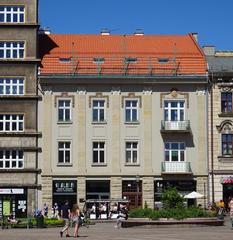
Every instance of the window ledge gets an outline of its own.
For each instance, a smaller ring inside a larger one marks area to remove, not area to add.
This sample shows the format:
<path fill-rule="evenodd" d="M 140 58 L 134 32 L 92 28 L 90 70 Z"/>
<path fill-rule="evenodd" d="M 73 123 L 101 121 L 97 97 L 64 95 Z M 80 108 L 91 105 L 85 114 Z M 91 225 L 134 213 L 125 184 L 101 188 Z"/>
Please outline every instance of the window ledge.
<path fill-rule="evenodd" d="M 74 165 L 70 163 L 65 164 L 67 163 L 58 163 L 57 166 L 60 167 L 72 167 Z"/>
<path fill-rule="evenodd" d="M 68 124 L 72 124 L 74 122 L 70 121 L 57 121 L 57 124 L 59 125 L 62 124 L 60 125 Z"/>
<path fill-rule="evenodd" d="M 92 124 L 95 125 L 102 125 L 107 124 L 107 121 L 105 120 L 103 121 L 92 121 Z"/>
<path fill-rule="evenodd" d="M 136 167 L 140 166 L 140 164 L 139 163 L 133 164 L 128 163 L 124 165 L 127 167 L 131 167 L 129 166 Z"/>
<path fill-rule="evenodd" d="M 217 115 L 220 117 L 233 117 L 233 112 L 229 112 L 225 113 L 221 113 Z"/>
<path fill-rule="evenodd" d="M 125 121 L 125 124 L 128 125 L 139 125 L 141 123 L 138 121 L 130 121 L 132 122 L 128 121 Z"/>
<path fill-rule="evenodd" d="M 92 167 L 104 167 L 108 165 L 105 163 L 92 163 Z"/>
<path fill-rule="evenodd" d="M 221 162 L 233 162 L 233 155 L 220 155 L 222 156 L 218 156 L 218 160 Z"/>

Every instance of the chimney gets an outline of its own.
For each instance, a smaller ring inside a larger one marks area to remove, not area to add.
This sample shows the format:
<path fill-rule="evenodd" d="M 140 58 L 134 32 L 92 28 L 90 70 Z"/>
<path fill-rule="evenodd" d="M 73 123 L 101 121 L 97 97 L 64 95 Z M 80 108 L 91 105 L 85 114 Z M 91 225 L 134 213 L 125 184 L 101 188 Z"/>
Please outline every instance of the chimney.
<path fill-rule="evenodd" d="M 203 46 L 203 51 L 206 56 L 215 56 L 215 46 Z"/>
<path fill-rule="evenodd" d="M 101 30 L 101 35 L 110 35 L 110 30 L 106 28 L 105 28 Z"/>
<path fill-rule="evenodd" d="M 197 43 L 198 41 L 198 33 L 194 33 L 196 32 L 192 33 L 191 33 L 194 38 L 196 41 Z"/>
<path fill-rule="evenodd" d="M 143 29 L 136 29 L 136 31 L 134 33 L 135 36 L 143 36 L 144 34 L 144 33 Z"/>

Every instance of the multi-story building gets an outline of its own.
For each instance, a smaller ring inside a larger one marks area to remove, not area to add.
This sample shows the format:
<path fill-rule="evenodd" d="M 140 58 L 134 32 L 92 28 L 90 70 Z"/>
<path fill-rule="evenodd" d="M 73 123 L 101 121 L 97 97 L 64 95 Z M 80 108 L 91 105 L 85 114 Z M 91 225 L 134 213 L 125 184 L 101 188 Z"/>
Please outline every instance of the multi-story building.
<path fill-rule="evenodd" d="M 71 203 L 88 199 L 126 198 L 130 200 L 131 206 L 142 206 L 147 202 L 148 206 L 154 207 L 155 202 L 160 200 L 161 191 L 170 186 L 175 186 L 181 194 L 186 194 L 192 191 L 198 191 L 206 196 L 201 201 L 205 203 L 207 194 L 208 178 L 207 164 L 208 154 L 207 150 L 208 136 L 207 128 L 208 122 L 208 95 L 207 68 L 204 55 L 192 34 L 181 36 L 147 36 L 142 33 L 133 35 L 111 35 L 105 31 L 100 35 L 78 35 L 44 34 L 40 36 L 40 45 L 42 60 L 39 77 L 43 100 L 39 104 L 39 127 L 42 132 L 41 146 L 43 150 L 39 157 L 42 170 L 42 185 L 41 204 L 46 202 L 51 206 L 54 202 L 60 203 L 67 198 Z"/>
<path fill-rule="evenodd" d="M 3 215 L 9 215 L 11 211 L 16 217 L 25 217 L 33 212 L 37 203 L 37 190 L 39 186 L 37 181 L 38 169 L 37 163 L 38 149 L 37 108 L 38 97 L 37 90 L 37 67 L 38 63 L 37 54 L 38 5 L 37 0 L 0 0 L 0 62 L 1 66 L 0 71 L 0 217 Z"/>
<path fill-rule="evenodd" d="M 210 186 L 210 193 L 211 201 L 218 201 L 223 199 L 226 204 L 229 200 L 229 196 L 233 196 L 233 154 L 232 150 L 233 146 L 233 112 L 232 105 L 233 97 L 232 99 L 233 89 L 233 51 L 216 51 L 214 47 L 204 47 L 204 50 L 209 67 L 210 96 L 209 97 L 209 164 Z"/>

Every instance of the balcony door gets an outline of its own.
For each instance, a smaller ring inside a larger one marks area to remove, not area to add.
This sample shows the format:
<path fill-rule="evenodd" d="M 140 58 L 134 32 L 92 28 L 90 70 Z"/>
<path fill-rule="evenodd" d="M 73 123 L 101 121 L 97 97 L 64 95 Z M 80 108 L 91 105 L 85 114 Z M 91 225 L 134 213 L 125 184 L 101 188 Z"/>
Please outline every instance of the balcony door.
<path fill-rule="evenodd" d="M 184 121 L 185 117 L 185 112 L 184 110 L 185 106 L 185 102 L 183 101 L 166 101 L 168 100 L 164 101 L 164 120 L 167 121 L 173 121 L 175 122 L 180 121 Z"/>

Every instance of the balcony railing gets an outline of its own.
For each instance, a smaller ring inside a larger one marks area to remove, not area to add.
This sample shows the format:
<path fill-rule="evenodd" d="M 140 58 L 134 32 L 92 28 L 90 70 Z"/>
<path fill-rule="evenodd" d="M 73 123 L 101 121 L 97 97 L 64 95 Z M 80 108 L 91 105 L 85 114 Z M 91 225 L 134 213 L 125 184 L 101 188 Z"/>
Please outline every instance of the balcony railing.
<path fill-rule="evenodd" d="M 164 173 L 189 173 L 193 172 L 191 170 L 191 163 L 189 162 L 162 162 L 161 166 L 163 174 Z"/>
<path fill-rule="evenodd" d="M 162 120 L 161 123 L 161 130 L 166 131 L 190 131 L 190 122 L 189 120 L 181 121 L 168 121 Z"/>

